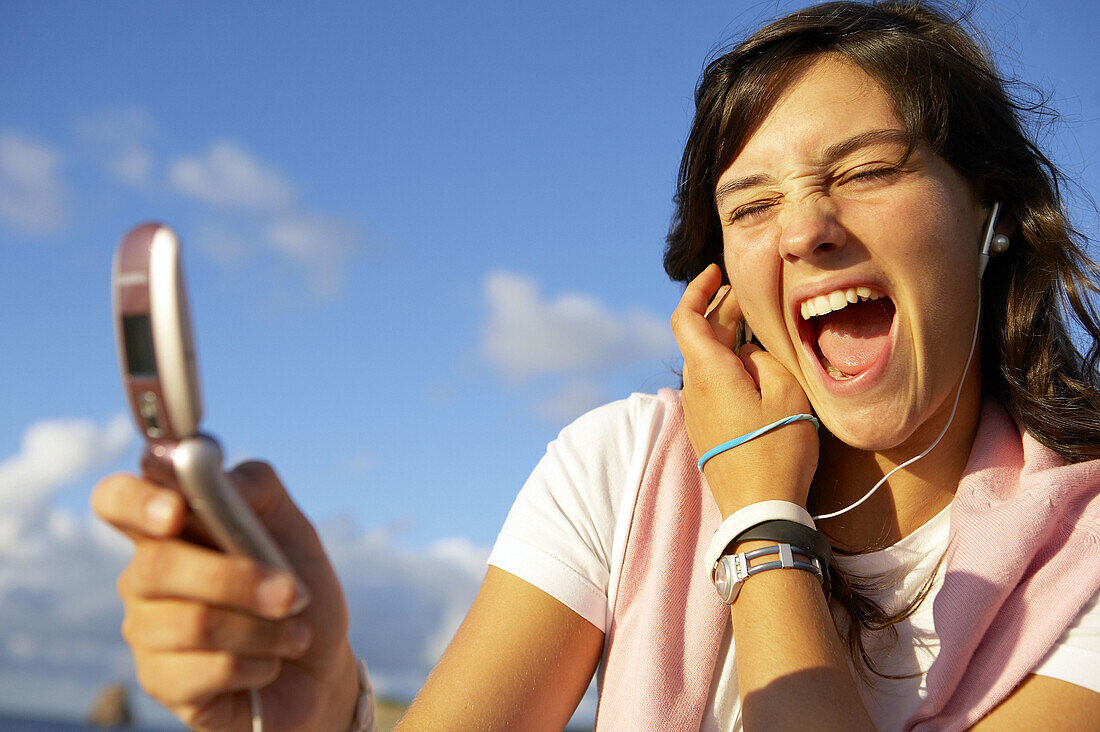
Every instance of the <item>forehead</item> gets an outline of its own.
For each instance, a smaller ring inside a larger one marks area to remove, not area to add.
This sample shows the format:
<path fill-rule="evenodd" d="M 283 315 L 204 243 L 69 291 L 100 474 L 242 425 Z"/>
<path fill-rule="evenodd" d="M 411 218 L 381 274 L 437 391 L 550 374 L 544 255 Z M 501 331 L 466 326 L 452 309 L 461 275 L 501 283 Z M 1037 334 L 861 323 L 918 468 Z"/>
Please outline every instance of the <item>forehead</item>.
<path fill-rule="evenodd" d="M 864 70 L 839 55 L 827 54 L 808 62 L 779 94 L 771 110 L 750 134 L 741 150 L 720 178 L 719 185 L 730 176 L 756 172 L 772 172 L 778 166 L 801 159 L 813 159 L 839 140 L 872 130 L 892 129 L 905 130 L 905 126 L 898 116 L 892 99 L 882 86 Z"/>

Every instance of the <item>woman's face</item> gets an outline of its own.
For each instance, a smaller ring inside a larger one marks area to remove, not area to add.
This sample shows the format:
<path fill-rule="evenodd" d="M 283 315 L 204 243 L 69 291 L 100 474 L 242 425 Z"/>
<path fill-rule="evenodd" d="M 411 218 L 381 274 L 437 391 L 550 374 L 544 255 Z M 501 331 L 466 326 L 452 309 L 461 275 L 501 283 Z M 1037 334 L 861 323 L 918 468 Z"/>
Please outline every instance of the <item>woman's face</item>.
<path fill-rule="evenodd" d="M 839 57 L 826 55 L 809 64 L 787 89 L 718 182 L 715 198 L 723 229 L 724 259 L 729 278 L 746 318 L 763 345 L 797 377 L 817 413 L 837 438 L 862 449 L 887 449 L 902 444 L 937 414 L 935 433 L 943 426 L 969 352 L 976 316 L 980 240 L 987 213 L 967 182 L 922 142 L 906 160 L 906 134 L 889 95 L 865 72 Z"/>

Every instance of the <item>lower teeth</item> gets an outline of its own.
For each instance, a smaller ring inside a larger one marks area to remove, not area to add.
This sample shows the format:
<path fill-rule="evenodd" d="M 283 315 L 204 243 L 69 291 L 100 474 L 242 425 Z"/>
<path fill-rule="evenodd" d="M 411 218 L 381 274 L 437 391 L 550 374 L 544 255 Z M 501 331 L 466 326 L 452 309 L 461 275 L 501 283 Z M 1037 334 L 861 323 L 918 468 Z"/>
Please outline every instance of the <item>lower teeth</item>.
<path fill-rule="evenodd" d="M 833 378 L 839 380 L 845 380 L 853 378 L 853 376 L 846 374 L 831 364 L 826 363 L 825 366 L 827 373 Z"/>

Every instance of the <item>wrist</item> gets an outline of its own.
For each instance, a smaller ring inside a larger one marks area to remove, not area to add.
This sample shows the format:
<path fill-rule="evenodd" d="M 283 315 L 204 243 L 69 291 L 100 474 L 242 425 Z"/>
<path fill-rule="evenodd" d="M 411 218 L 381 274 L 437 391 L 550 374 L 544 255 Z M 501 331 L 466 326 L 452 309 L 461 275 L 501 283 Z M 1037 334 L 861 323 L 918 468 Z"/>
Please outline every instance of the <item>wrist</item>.
<path fill-rule="evenodd" d="M 771 500 L 782 500 L 805 508 L 808 501 L 809 486 L 812 476 L 808 479 L 803 476 L 789 476 L 780 472 L 766 476 L 749 475 L 743 470 L 739 471 L 723 465 L 708 466 L 704 473 L 706 480 L 723 520 L 740 510 L 753 504 Z"/>
<path fill-rule="evenodd" d="M 320 717 L 321 723 L 317 729 L 342 732 L 352 729 L 356 716 L 360 692 L 358 662 L 349 644 L 345 643 L 339 655 L 339 659 L 332 667 L 331 683 L 326 687 L 331 691 Z"/>

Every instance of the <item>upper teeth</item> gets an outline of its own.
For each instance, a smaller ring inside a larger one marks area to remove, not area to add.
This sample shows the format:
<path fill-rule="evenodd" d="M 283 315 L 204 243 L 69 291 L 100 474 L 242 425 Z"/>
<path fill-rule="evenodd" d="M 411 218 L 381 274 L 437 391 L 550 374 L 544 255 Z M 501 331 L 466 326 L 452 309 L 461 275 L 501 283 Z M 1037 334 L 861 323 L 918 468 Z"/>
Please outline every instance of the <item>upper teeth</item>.
<path fill-rule="evenodd" d="M 829 293 L 810 298 L 802 302 L 800 308 L 802 318 L 807 320 L 813 317 L 822 315 L 842 309 L 850 303 L 856 303 L 862 300 L 875 300 L 885 296 L 881 293 L 864 286 L 843 289 L 839 289 Z"/>

